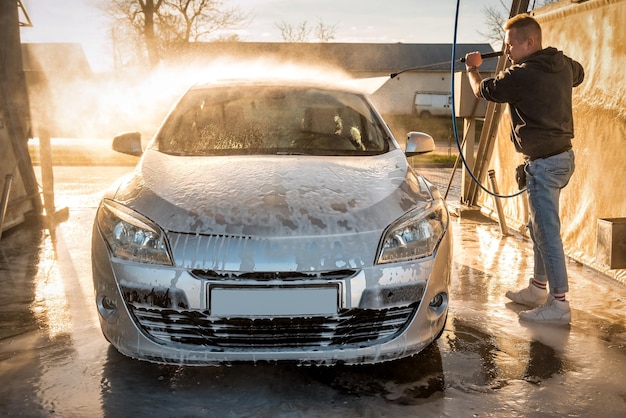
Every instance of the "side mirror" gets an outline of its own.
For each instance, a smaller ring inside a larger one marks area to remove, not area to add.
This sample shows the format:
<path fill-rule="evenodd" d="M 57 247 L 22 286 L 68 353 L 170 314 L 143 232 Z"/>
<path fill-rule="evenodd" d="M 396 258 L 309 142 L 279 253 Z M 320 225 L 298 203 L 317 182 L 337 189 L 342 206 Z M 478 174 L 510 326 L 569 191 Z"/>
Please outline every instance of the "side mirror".
<path fill-rule="evenodd" d="M 435 146 L 434 139 L 429 135 L 425 133 L 412 131 L 407 134 L 407 141 L 405 153 L 409 157 L 427 153 L 431 152 L 435 150 Z"/>
<path fill-rule="evenodd" d="M 134 156 L 141 156 L 143 152 L 141 144 L 141 136 L 140 132 L 127 132 L 116 135 L 113 140 L 112 149 L 115 151 Z"/>

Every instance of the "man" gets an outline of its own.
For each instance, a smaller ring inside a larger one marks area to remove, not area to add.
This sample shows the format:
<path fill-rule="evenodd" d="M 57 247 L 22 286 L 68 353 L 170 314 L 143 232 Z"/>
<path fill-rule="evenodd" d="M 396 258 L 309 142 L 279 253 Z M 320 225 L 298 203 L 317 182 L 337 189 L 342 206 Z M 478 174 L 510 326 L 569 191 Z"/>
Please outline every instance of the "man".
<path fill-rule="evenodd" d="M 574 170 L 574 157 L 571 141 L 574 135 L 572 109 L 572 88 L 583 82 L 584 71 L 581 65 L 553 47 L 542 48 L 541 27 L 535 19 L 525 13 L 509 19 L 505 25 L 505 53 L 513 65 L 491 78 L 482 79 L 477 68 L 483 63 L 480 53 L 472 52 L 465 56 L 469 81 L 476 96 L 493 102 L 508 103 L 512 122 L 511 138 L 517 151 L 524 155 L 529 208 L 529 231 L 533 243 L 534 259 L 534 277 L 530 279 L 528 287 L 516 292 L 508 291 L 505 295 L 514 302 L 536 308 L 519 313 L 520 319 L 535 322 L 559 324 L 568 324 L 571 320 L 570 306 L 565 296 L 569 289 L 564 252 L 560 233 L 559 202 L 560 190 L 566 186 Z M 545 291 L 549 282 L 549 294 Z"/>

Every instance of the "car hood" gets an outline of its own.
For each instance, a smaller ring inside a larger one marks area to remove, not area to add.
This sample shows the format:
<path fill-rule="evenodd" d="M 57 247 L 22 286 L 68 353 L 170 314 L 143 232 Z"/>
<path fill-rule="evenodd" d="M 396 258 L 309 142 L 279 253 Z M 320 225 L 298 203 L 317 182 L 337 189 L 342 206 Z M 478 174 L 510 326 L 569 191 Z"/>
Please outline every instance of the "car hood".
<path fill-rule="evenodd" d="M 428 184 L 416 176 L 410 168 L 402 151 L 396 150 L 382 155 L 365 157 L 288 156 L 248 156 L 204 157 L 172 156 L 148 149 L 135 169 L 119 183 L 114 199 L 154 221 L 171 236 L 186 234 L 185 242 L 192 236 L 235 237 L 249 239 L 274 240 L 267 248 L 280 242 L 282 246 L 304 245 L 309 252 L 316 248 L 358 244 L 360 250 L 369 252 L 373 258 L 385 228 L 408 211 L 425 205 L 433 198 Z"/>

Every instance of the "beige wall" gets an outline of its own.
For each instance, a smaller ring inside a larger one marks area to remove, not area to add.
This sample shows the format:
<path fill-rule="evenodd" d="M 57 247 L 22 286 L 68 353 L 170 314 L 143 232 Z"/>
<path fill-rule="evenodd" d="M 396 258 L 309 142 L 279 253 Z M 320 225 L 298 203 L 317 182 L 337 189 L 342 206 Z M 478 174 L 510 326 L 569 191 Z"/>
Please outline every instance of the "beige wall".
<path fill-rule="evenodd" d="M 626 0 L 593 0 L 577 4 L 567 0 L 537 10 L 535 16 L 543 27 L 543 46 L 555 46 L 584 65 L 586 75 L 583 84 L 574 90 L 574 99 L 576 172 L 562 194 L 561 204 L 562 233 L 566 252 L 571 258 L 600 271 L 626 284 L 626 270 L 612 270 L 596 260 L 597 224 L 598 218 L 626 218 L 626 31 Z M 503 195 L 517 190 L 512 176 L 514 167 L 521 162 L 521 157 L 513 151 L 513 147 L 509 140 L 509 123 L 508 113 L 504 112 L 498 131 L 497 138 L 490 160 L 489 167 L 495 170 L 500 191 Z M 524 196 L 502 200 L 508 224 L 526 235 L 524 224 L 527 218 L 527 206 Z M 494 213 L 493 198 L 482 192 L 478 200 L 484 211 Z"/>

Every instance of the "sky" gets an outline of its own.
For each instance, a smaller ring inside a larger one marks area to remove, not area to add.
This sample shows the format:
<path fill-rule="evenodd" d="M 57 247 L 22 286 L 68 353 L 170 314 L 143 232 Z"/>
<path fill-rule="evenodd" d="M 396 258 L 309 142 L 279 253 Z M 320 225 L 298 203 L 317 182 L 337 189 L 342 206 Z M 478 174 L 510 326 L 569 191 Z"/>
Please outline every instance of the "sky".
<path fill-rule="evenodd" d="M 335 28 L 335 42 L 392 43 L 452 43 L 454 39 L 455 19 L 457 1 L 450 0 L 228 0 L 221 0 L 223 6 L 238 7 L 245 13 L 249 13 L 249 23 L 244 27 L 234 31 L 242 41 L 257 42 L 281 42 L 282 38 L 277 25 L 284 22 L 295 27 L 305 21 L 310 28 L 320 23 Z M 112 59 L 109 22 L 97 6 L 108 0 L 21 0 L 34 26 L 21 28 L 21 42 L 64 42 L 81 44 L 93 71 L 106 71 L 112 69 Z M 457 43 L 483 43 L 488 42 L 478 31 L 486 31 L 483 27 L 485 20 L 484 8 L 488 6 L 502 8 L 501 3 L 510 8 L 511 0 L 460 0 L 459 16 L 457 27 Z"/>

